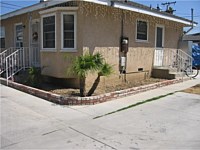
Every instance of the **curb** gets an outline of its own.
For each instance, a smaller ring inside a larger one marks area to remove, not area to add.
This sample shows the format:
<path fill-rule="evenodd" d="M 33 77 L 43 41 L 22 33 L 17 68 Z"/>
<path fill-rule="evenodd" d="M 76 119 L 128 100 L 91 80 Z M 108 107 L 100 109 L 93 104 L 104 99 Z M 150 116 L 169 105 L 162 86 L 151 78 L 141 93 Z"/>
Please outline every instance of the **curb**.
<path fill-rule="evenodd" d="M 137 94 L 143 92 L 155 89 L 166 86 L 178 83 L 185 81 L 190 80 L 190 78 L 185 78 L 183 79 L 178 79 L 168 80 L 160 82 L 142 86 L 130 88 L 128 89 L 118 91 L 102 94 L 97 96 L 83 97 L 64 97 L 60 95 L 49 92 L 35 88 L 31 87 L 25 85 L 10 81 L 8 82 L 8 86 L 21 91 L 32 95 L 46 100 L 57 104 L 64 105 L 92 105 L 96 104 L 101 103 L 119 98 Z M 7 85 L 7 80 L 3 78 L 0 78 L 0 83 L 4 85 Z"/>

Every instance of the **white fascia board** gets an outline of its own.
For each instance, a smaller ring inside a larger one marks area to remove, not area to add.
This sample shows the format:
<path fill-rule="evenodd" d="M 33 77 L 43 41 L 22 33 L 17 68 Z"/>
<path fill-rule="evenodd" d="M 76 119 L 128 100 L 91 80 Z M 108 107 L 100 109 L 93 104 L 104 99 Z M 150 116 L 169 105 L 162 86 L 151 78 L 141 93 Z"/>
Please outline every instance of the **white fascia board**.
<path fill-rule="evenodd" d="M 73 1 L 71 0 L 52 0 L 50 1 L 42 2 L 31 6 L 29 7 L 24 8 L 7 14 L 1 16 L 0 20 L 6 19 L 14 16 L 19 15 L 30 12 L 44 8 L 58 4 L 65 2 Z M 113 7 L 123 9 L 132 11 L 149 15 L 165 19 L 181 23 L 188 25 L 192 25 L 192 23 L 191 22 L 176 18 L 168 16 L 161 14 L 155 13 L 151 11 L 146 10 L 137 8 L 137 7 L 125 5 L 120 3 L 115 2 Z M 102 5 L 110 6 L 111 3 L 110 0 L 81 0 L 84 1 L 94 3 Z M 195 26 L 198 25 L 194 23 L 193 25 Z"/>
<path fill-rule="evenodd" d="M 81 0 L 84 1 L 94 3 L 104 5 L 109 5 L 110 3 L 110 1 L 108 0 Z"/>
<path fill-rule="evenodd" d="M 30 12 L 32 12 L 36 10 L 37 10 L 51 6 L 58 4 L 63 3 L 63 1 L 59 1 L 60 0 L 56 1 L 49 1 L 43 2 L 27 7 L 23 8 L 19 10 L 14 11 L 7 14 L 1 16 L 0 20 L 6 19 L 12 17 L 23 14 Z M 65 0 L 65 2 L 71 1 L 69 0 Z"/>
<path fill-rule="evenodd" d="M 192 23 L 188 21 L 172 17 L 161 14 L 156 13 L 146 10 L 137 8 L 133 6 L 129 6 L 121 4 L 120 4 L 116 2 L 115 4 L 114 2 L 114 7 L 118 8 L 132 11 L 144 14 L 150 15 L 152 16 L 161 18 L 177 22 L 182 23 L 188 25 L 192 25 Z M 195 23 L 194 26 L 196 25 Z"/>
<path fill-rule="evenodd" d="M 1 20 L 5 19 L 19 15 L 34 11 L 44 8 L 55 5 L 65 2 L 73 1 L 71 0 L 50 0 L 52 1 L 47 1 L 43 2 L 27 7 L 11 12 L 1 16 L 0 19 Z M 109 5 L 110 1 L 104 0 L 81 0 L 84 1 L 98 4 L 105 5 Z"/>

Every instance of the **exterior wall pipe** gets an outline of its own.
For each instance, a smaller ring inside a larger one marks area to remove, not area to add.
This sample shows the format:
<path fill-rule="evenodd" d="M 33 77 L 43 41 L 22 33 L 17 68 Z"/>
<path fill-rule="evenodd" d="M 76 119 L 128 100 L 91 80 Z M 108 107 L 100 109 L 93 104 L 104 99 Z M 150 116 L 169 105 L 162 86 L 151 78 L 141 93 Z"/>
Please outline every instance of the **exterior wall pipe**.
<path fill-rule="evenodd" d="M 186 31 L 183 35 L 187 34 L 189 32 L 193 29 L 194 25 L 194 19 L 193 15 L 194 9 L 192 7 L 191 12 L 191 17 L 192 25 L 190 29 L 187 30 L 189 31 Z"/>

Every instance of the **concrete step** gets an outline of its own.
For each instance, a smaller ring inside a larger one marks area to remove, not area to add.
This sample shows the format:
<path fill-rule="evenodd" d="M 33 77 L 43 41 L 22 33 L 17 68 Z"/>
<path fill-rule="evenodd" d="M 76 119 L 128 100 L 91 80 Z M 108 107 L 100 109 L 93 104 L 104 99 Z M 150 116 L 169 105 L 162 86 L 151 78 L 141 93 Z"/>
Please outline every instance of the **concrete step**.
<path fill-rule="evenodd" d="M 154 69 L 153 67 L 152 73 L 152 77 L 166 79 L 175 79 L 181 77 L 185 76 L 184 75 L 184 73 L 178 72 L 176 72 L 176 69 L 164 67 L 155 67 Z"/>

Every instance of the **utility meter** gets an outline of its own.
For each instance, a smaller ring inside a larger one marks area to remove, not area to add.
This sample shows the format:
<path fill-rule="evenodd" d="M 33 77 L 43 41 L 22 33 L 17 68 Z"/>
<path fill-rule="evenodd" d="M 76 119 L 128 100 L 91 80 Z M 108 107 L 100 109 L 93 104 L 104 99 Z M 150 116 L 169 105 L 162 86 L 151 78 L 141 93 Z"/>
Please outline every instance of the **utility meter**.
<path fill-rule="evenodd" d="M 127 53 L 128 51 L 128 38 L 126 37 L 122 37 L 121 40 L 121 52 L 123 52 Z"/>

